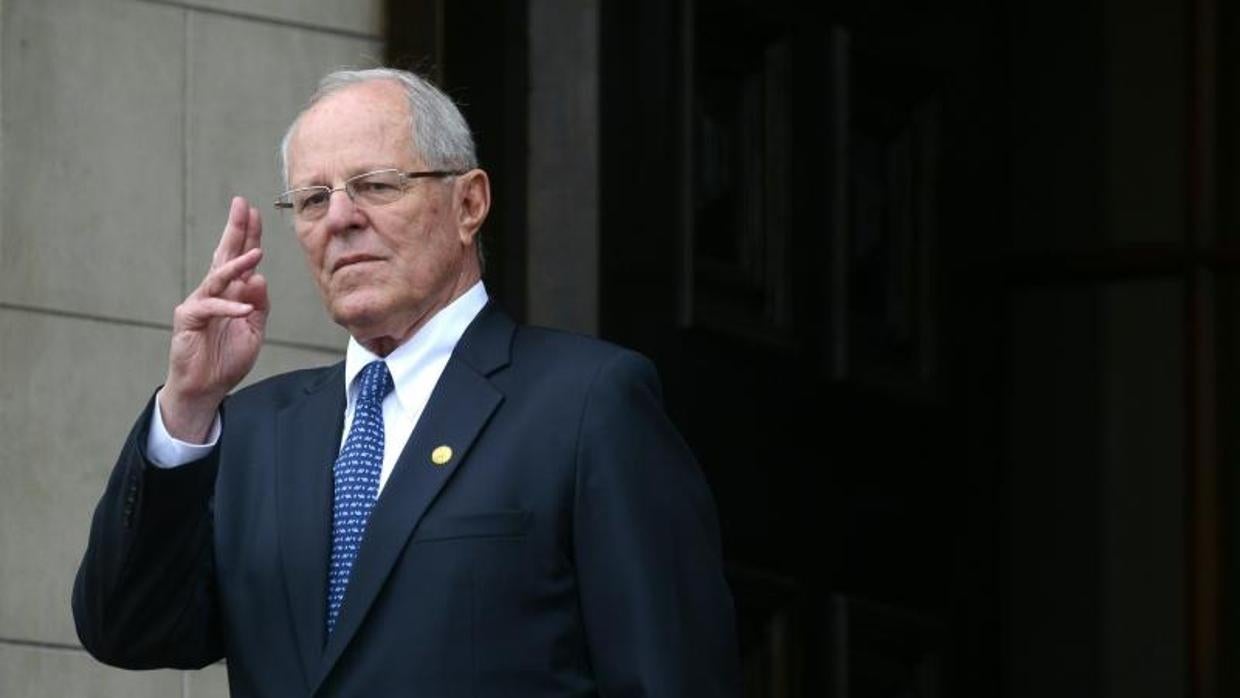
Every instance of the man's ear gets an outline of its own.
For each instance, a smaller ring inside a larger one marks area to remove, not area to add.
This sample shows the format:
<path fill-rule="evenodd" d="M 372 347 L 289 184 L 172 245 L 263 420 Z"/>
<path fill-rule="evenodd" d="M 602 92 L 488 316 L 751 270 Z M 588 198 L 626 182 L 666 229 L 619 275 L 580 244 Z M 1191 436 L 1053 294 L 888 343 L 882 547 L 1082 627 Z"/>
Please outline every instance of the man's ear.
<path fill-rule="evenodd" d="M 473 169 L 457 177 L 455 189 L 456 202 L 455 211 L 459 233 L 464 244 L 472 243 L 475 236 L 485 220 L 490 209 L 491 197 L 489 178 L 485 171 L 480 169 Z"/>

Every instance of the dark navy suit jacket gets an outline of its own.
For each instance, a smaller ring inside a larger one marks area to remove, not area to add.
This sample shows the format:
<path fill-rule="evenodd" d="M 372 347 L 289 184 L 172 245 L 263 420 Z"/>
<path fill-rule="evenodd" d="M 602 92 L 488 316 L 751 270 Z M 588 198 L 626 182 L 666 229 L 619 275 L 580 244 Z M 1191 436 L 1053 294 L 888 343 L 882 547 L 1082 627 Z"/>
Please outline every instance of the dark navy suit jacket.
<path fill-rule="evenodd" d="M 693 457 L 664 413 L 654 367 L 640 355 L 600 341 L 558 332 L 520 327 L 490 304 L 463 335 L 373 511 L 336 629 L 329 638 L 325 633 L 326 583 L 330 539 L 331 467 L 340 445 L 344 410 L 343 365 L 283 374 L 237 392 L 222 407 L 223 435 L 209 458 L 168 471 L 152 467 L 143 455 L 152 404 L 136 422 L 98 506 L 74 590 L 73 607 L 80 639 L 98 659 L 124 668 L 200 667 L 225 657 L 233 696 L 738 696 L 740 682 L 731 595 L 723 579 L 716 513 L 709 490 Z M 435 464 L 430 453 L 444 444 L 453 451 L 447 464 Z"/>

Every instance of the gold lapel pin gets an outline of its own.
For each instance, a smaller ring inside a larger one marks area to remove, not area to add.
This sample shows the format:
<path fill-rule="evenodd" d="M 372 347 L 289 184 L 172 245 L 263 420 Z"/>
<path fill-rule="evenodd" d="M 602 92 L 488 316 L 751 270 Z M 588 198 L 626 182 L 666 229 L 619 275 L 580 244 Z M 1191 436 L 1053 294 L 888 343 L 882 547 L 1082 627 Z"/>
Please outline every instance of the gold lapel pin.
<path fill-rule="evenodd" d="M 440 466 L 447 464 L 451 460 L 453 453 L 452 448 L 446 445 L 442 445 L 435 448 L 431 454 L 431 460 L 435 465 Z"/>

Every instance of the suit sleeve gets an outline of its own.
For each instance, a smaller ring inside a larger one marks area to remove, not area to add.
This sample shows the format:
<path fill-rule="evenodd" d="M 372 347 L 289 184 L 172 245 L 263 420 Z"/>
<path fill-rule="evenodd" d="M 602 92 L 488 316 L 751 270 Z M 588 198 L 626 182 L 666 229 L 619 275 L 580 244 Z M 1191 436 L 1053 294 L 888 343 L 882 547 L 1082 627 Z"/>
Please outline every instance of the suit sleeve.
<path fill-rule="evenodd" d="M 733 602 L 723 575 L 717 516 L 712 496 L 696 461 L 663 410 L 658 381 L 653 365 L 642 356 L 626 352 L 609 362 L 597 374 L 585 408 L 579 433 L 573 542 L 589 656 L 603 696 L 740 696 L 740 682 Z"/>
<path fill-rule="evenodd" d="M 198 668 L 222 658 L 222 649 L 214 584 L 211 512 L 218 448 L 205 458 L 174 469 L 156 469 L 144 454 L 153 403 L 152 399 L 128 437 L 93 516 L 88 545 L 74 583 L 72 606 L 78 635 L 85 648 L 101 662 L 128 669 L 171 668 Z"/>

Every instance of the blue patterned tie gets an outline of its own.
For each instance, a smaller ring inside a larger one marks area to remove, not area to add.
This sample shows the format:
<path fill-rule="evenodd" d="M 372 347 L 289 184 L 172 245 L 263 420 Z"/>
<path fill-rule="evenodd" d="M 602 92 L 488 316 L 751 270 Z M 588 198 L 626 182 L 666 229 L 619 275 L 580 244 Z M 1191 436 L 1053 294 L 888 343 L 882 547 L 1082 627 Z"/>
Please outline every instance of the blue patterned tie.
<path fill-rule="evenodd" d="M 382 401 L 395 386 L 384 361 L 374 361 L 363 368 L 359 376 L 360 385 L 351 428 L 334 466 L 334 493 L 332 539 L 327 601 L 327 629 L 329 636 L 334 630 L 354 563 L 361 545 L 368 518 L 376 502 L 384 452 L 384 431 Z"/>

